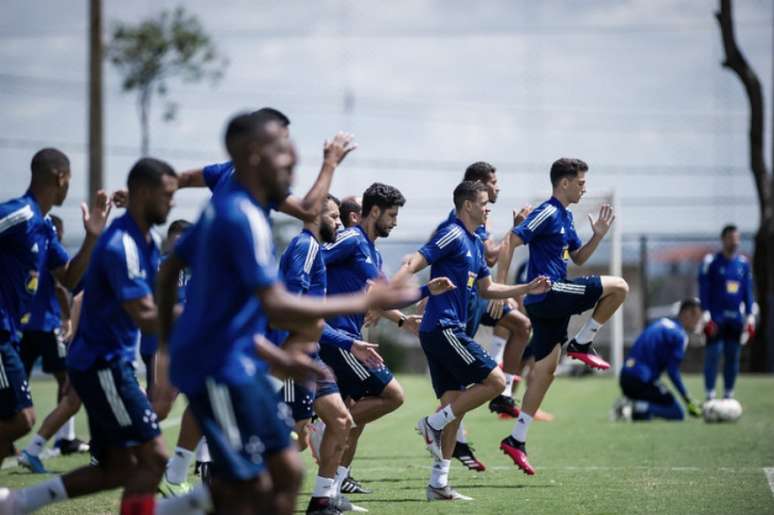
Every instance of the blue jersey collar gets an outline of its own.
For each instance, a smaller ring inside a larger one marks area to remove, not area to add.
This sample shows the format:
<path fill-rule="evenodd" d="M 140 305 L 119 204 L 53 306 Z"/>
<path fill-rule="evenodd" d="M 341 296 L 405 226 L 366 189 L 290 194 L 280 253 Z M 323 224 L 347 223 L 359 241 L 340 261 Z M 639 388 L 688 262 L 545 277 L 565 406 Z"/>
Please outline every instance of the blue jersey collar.
<path fill-rule="evenodd" d="M 556 197 L 552 196 L 551 196 L 548 202 L 561 210 L 563 213 L 567 211 L 567 209 Z"/>

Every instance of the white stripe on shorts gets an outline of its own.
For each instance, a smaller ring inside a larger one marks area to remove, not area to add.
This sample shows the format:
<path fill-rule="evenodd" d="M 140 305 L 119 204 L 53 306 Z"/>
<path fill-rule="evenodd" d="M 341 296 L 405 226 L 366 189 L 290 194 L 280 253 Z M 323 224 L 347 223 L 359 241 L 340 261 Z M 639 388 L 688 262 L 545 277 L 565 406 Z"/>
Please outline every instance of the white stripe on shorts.
<path fill-rule="evenodd" d="M 351 353 L 343 349 L 339 348 L 341 354 L 352 370 L 353 370 L 360 380 L 366 380 L 370 375 L 370 374 Z"/>
<path fill-rule="evenodd" d="M 117 391 L 114 378 L 110 369 L 98 370 L 98 378 L 103 391 L 113 413 L 120 426 L 124 427 L 128 427 L 132 425 L 132 421 L 124 404 Z"/>
<path fill-rule="evenodd" d="M 231 446 L 235 449 L 241 449 L 242 445 L 241 436 L 237 424 L 230 395 L 226 386 L 217 384 L 213 379 L 209 378 L 206 382 L 209 399 L 215 417 L 222 430 L 224 431 Z"/>
<path fill-rule="evenodd" d="M 460 356 L 466 364 L 471 364 L 476 360 L 463 345 L 462 345 L 454 334 L 452 329 L 445 329 L 443 333 L 447 340 L 454 349 Z"/>

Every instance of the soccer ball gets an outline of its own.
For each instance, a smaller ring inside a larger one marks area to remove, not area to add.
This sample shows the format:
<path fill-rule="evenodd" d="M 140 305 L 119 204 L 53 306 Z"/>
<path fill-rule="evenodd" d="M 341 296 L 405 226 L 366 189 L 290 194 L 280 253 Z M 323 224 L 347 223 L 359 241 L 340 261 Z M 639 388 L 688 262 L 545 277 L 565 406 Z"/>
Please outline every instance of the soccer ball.
<path fill-rule="evenodd" d="M 713 399 L 704 403 L 703 408 L 703 417 L 706 423 L 723 422 L 733 422 L 739 419 L 742 414 L 742 406 L 736 399 Z"/>

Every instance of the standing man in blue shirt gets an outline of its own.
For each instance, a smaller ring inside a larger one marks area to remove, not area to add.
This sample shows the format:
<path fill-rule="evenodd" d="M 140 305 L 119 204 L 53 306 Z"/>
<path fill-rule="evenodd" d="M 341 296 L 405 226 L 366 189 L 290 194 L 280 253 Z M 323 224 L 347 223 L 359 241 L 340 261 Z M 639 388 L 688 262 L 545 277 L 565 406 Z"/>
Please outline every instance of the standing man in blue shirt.
<path fill-rule="evenodd" d="M 478 181 L 463 181 L 454 190 L 455 217 L 453 223 L 443 225 L 423 247 L 414 255 L 394 278 L 399 281 L 409 274 L 415 274 L 431 264 L 431 278 L 447 276 L 455 286 L 453 290 L 430 298 L 423 314 L 419 332 L 420 341 L 427 358 L 434 390 L 443 407 L 433 415 L 421 418 L 416 428 L 424 438 L 435 459 L 431 479 L 426 491 L 428 500 L 472 500 L 452 489 L 448 481 L 450 462 L 456 442 L 458 427 L 465 414 L 501 394 L 506 383 L 503 373 L 488 353 L 466 333 L 469 304 L 476 288 L 480 297 L 505 299 L 529 292 L 546 292 L 551 283 L 544 277 L 537 277 L 531 284 L 508 286 L 492 282 L 482 241 L 475 230 L 485 224 L 489 213 L 489 194 L 486 186 Z"/>
<path fill-rule="evenodd" d="M 157 358 L 157 388 L 159 401 L 173 398 L 169 379 L 188 397 L 193 413 L 206 437 L 213 459 L 212 496 L 206 485 L 200 485 L 184 497 L 164 501 L 207 511 L 214 507 L 221 513 L 253 513 L 257 510 L 280 514 L 292 514 L 301 478 L 302 467 L 289 435 L 292 422 L 287 409 L 266 380 L 267 364 L 282 373 L 302 377 L 321 371 L 304 355 L 291 356 L 264 339 L 269 321 L 292 330 L 314 324 L 322 328 L 318 318 L 399 304 L 419 295 L 417 289 L 376 286 L 368 293 L 319 299 L 289 294 L 277 275 L 270 228 L 264 213 L 267 205 L 284 201 L 292 181 L 296 152 L 279 124 L 248 115 L 239 115 L 231 120 L 226 131 L 226 146 L 236 168 L 232 180 L 212 199 L 195 225 L 180 241 L 171 256 L 163 263 L 159 280 L 161 328 Z M 186 266 L 191 266 L 192 277 L 186 307 L 173 329 L 172 318 L 178 273 Z M 269 475 L 272 480 L 272 492 L 267 491 Z"/>
<path fill-rule="evenodd" d="M 24 196 L 0 203 L 0 275 L 0 461 L 14 452 L 13 442 L 28 433 L 35 424 L 35 413 L 29 392 L 28 379 L 17 350 L 22 334 L 22 327 L 29 319 L 33 298 L 38 288 L 40 274 L 47 269 L 65 288 L 74 288 L 87 268 L 97 238 L 103 229 L 109 212 L 109 203 L 105 192 L 98 192 L 95 205 L 90 212 L 85 204 L 81 205 L 86 236 L 78 253 L 71 260 L 57 238 L 53 226 L 44 218 L 52 207 L 62 205 L 67 195 L 71 175 L 69 158 L 58 149 L 46 148 L 34 154 L 31 163 L 31 182 Z"/>
<path fill-rule="evenodd" d="M 690 298 L 682 301 L 676 319 L 663 318 L 651 324 L 637 339 L 625 360 L 625 364 L 620 374 L 620 385 L 625 396 L 631 403 L 631 419 L 638 421 L 659 418 L 670 420 L 683 420 L 684 411 L 669 390 L 658 379 L 666 371 L 672 383 L 684 402 L 691 416 L 701 416 L 701 407 L 692 401 L 683 383 L 680 372 L 680 367 L 688 341 L 688 334 L 696 332 L 702 318 L 701 306 L 698 299 Z M 628 418 L 624 413 L 625 404 L 616 403 L 616 418 Z"/>
<path fill-rule="evenodd" d="M 130 194 L 126 213 L 113 221 L 97 242 L 85 279 L 83 303 L 78 331 L 67 355 L 68 376 L 86 410 L 90 428 L 92 452 L 99 464 L 85 466 L 37 485 L 5 494 L 5 507 L 13 507 L 10 513 L 29 513 L 49 504 L 124 486 L 120 512 L 128 514 L 149 515 L 154 514 L 154 495 L 167 459 L 156 415 L 136 378 L 133 362 L 138 349 L 140 331 L 155 332 L 158 325 L 158 314 L 153 295 L 154 280 L 160 257 L 160 250 L 150 232 L 152 226 L 164 223 L 172 205 L 172 199 L 177 186 L 176 174 L 168 164 L 152 158 L 142 158 L 131 168 L 127 181 Z"/>
<path fill-rule="evenodd" d="M 591 256 L 609 229 L 615 217 L 611 206 L 603 205 L 596 221 L 589 217 L 593 232 L 592 238 L 583 245 L 575 229 L 572 213 L 566 208 L 580 201 L 586 190 L 586 174 L 589 166 L 580 159 L 561 158 L 552 164 L 550 175 L 553 192 L 552 197 L 532 211 L 526 219 L 510 233 L 507 245 L 503 246 L 498 267 L 498 279 L 504 283 L 510 267 L 514 249 L 520 245 L 529 244 L 528 279 L 544 275 L 552 280 L 552 289 L 547 293 L 527 295 L 524 303 L 533 328 L 532 346 L 535 362 L 530 372 L 520 414 L 511 435 L 502 441 L 501 447 L 527 475 L 534 475 L 534 468 L 528 463 L 525 443 L 528 428 L 552 382 L 561 354 L 561 347 L 567 340 L 567 329 L 571 317 L 593 308 L 593 314 L 567 346 L 567 354 L 591 367 L 604 370 L 610 367 L 593 349 L 592 341 L 600 327 L 611 318 L 624 301 L 629 287 L 623 278 L 610 276 L 589 276 L 567 279 L 567 264 L 571 259 L 577 265 L 583 265 Z"/>
<path fill-rule="evenodd" d="M 739 371 L 740 347 L 755 335 L 755 317 L 753 311 L 754 302 L 751 267 L 747 258 L 739 253 L 740 237 L 737 227 L 733 225 L 726 225 L 721 232 L 722 250 L 714 255 L 708 254 L 704 259 L 699 272 L 699 295 L 705 315 L 705 325 L 704 330 L 706 338 L 704 369 L 705 392 L 708 400 L 714 399 L 716 395 L 715 388 L 719 358 L 722 352 L 724 359 L 724 398 L 733 398 L 736 379 Z"/>

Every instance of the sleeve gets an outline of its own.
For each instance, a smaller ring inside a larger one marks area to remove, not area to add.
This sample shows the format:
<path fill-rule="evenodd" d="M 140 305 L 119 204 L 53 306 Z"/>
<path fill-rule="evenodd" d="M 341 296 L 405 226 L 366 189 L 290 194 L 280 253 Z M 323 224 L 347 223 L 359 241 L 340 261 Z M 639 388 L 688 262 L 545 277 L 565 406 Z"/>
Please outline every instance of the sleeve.
<path fill-rule="evenodd" d="M 344 349 L 349 351 L 354 343 L 354 339 L 338 331 L 332 327 L 326 322 L 324 325 L 320 340 L 320 344 Z"/>
<path fill-rule="evenodd" d="M 698 279 L 699 287 L 699 296 L 701 304 L 703 310 L 707 311 L 711 308 L 709 304 L 710 298 L 710 291 L 709 274 L 713 258 L 712 254 L 707 254 L 704 259 L 700 267 Z"/>
<path fill-rule="evenodd" d="M 667 373 L 671 381 L 680 394 L 683 399 L 687 399 L 687 391 L 684 385 L 681 377 L 680 368 L 684 355 L 686 344 L 687 335 L 682 334 L 675 331 L 670 331 L 667 333 L 668 343 L 672 349 L 668 359 L 667 369 Z"/>
<path fill-rule="evenodd" d="M 546 203 L 537 209 L 533 210 L 523 222 L 511 231 L 525 243 L 529 243 L 537 236 L 543 233 L 550 228 L 552 219 L 557 209 L 555 206 L 549 203 Z"/>
<path fill-rule="evenodd" d="M 749 261 L 746 265 L 745 276 L 743 279 L 744 295 L 745 307 L 746 315 L 749 316 L 753 314 L 754 294 L 753 295 L 754 290 L 753 286 L 751 268 Z"/>
<path fill-rule="evenodd" d="M 33 218 L 34 214 L 30 206 L 14 201 L 10 201 L 0 204 L 0 241 L 5 241 L 10 240 L 19 235 L 24 233 L 27 222 Z"/>
<path fill-rule="evenodd" d="M 127 233 L 122 236 L 120 247 L 108 245 L 104 249 L 101 256 L 93 256 L 92 259 L 101 259 L 101 263 L 111 288 L 121 302 L 139 299 L 152 294 L 147 278 L 151 272 L 143 269 L 138 248 L 134 240 Z"/>
<path fill-rule="evenodd" d="M 46 268 L 49 270 L 54 270 L 66 265 L 69 261 L 70 257 L 68 253 L 64 248 L 59 240 L 56 236 L 52 235 L 47 252 L 46 263 Z"/>
<path fill-rule="evenodd" d="M 208 188 L 213 191 L 216 186 L 223 175 L 227 173 L 233 166 L 232 161 L 226 161 L 228 162 L 207 165 L 202 170 L 204 180 Z"/>
<path fill-rule="evenodd" d="M 323 258 L 326 265 L 334 264 L 342 261 L 353 255 L 359 249 L 359 239 L 356 230 L 347 230 L 340 233 L 337 238 L 336 242 L 324 245 L 323 250 Z"/>
<path fill-rule="evenodd" d="M 173 252 L 176 256 L 189 266 L 192 264 L 193 260 L 197 236 L 200 231 L 201 222 L 199 221 L 192 227 L 185 231 L 183 235 L 176 242 Z"/>
<path fill-rule="evenodd" d="M 238 203 L 239 215 L 224 219 L 221 225 L 222 230 L 218 232 L 221 239 L 220 244 L 232 261 L 243 283 L 252 289 L 265 288 L 271 286 L 279 280 L 273 253 L 273 246 L 270 227 L 263 214 L 249 200 L 243 200 Z M 212 223 L 218 223 L 217 219 Z"/>
<path fill-rule="evenodd" d="M 427 243 L 417 251 L 427 260 L 428 264 L 433 264 L 443 257 L 447 255 L 458 248 L 460 238 L 464 237 L 463 229 L 455 224 L 451 224 L 443 229 L 437 231 Z"/>
<path fill-rule="evenodd" d="M 285 258 L 282 262 L 281 271 L 285 285 L 288 291 L 295 294 L 305 294 L 311 289 L 311 265 L 314 262 L 309 263 L 309 269 L 307 272 L 307 262 L 309 259 L 310 245 L 307 241 L 304 245 L 295 245 L 289 248 Z"/>

